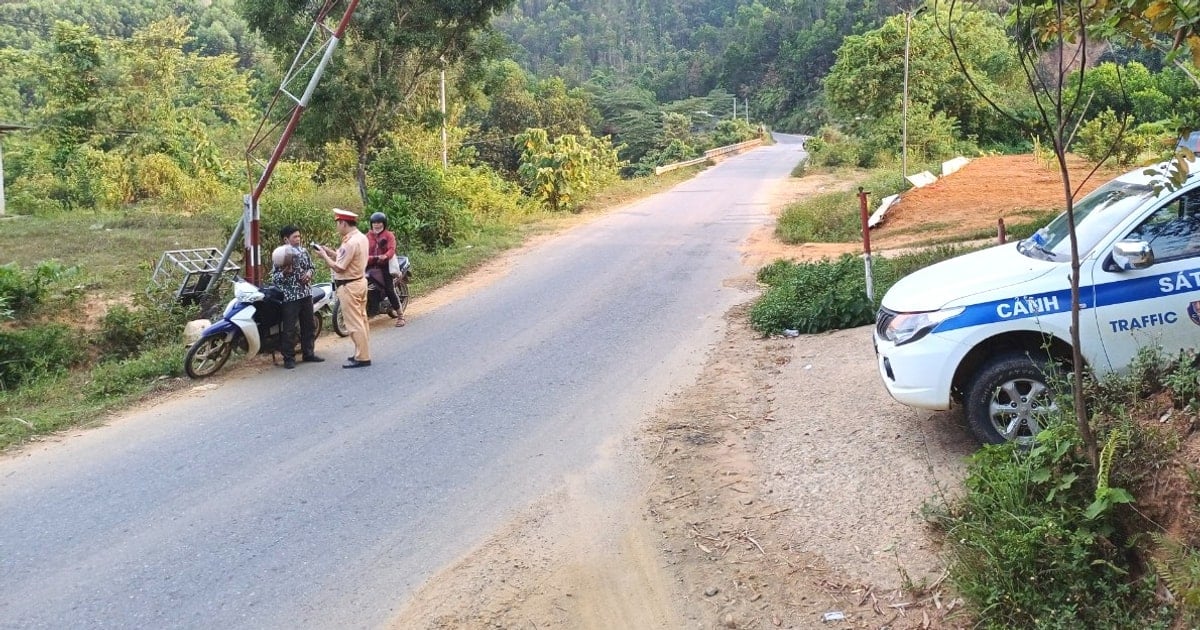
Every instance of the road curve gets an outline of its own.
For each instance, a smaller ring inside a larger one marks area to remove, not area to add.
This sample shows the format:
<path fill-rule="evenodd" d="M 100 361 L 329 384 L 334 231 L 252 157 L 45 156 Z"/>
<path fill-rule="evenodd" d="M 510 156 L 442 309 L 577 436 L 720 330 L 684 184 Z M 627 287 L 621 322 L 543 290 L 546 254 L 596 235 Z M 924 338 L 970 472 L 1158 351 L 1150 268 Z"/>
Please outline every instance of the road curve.
<path fill-rule="evenodd" d="M 724 161 L 669 191 L 619 209 L 530 249 L 497 282 L 430 312 L 403 329 L 377 328 L 372 337 L 373 366 L 362 371 L 337 368 L 350 349 L 349 341 L 322 341 L 329 362 L 234 376 L 87 430 L 0 459 L 0 628 L 118 627 L 209 628 L 378 627 L 425 578 L 475 544 L 517 511 L 593 461 L 606 440 L 627 431 L 665 395 L 691 381 L 722 327 L 721 314 L 741 296 L 722 281 L 742 272 L 737 248 L 753 227 L 769 221 L 765 196 L 774 183 L 787 176 L 802 155 L 798 136 L 779 136 L 779 142 Z"/>

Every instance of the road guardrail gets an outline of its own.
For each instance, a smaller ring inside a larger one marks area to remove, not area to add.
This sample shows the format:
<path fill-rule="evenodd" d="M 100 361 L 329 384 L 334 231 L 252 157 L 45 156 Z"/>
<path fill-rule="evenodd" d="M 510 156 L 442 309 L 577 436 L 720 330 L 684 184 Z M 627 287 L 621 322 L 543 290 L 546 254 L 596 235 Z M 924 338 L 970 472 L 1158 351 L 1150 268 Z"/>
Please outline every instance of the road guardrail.
<path fill-rule="evenodd" d="M 748 141 L 707 150 L 702 157 L 680 162 L 659 166 L 655 170 L 656 175 L 680 168 L 705 162 L 717 157 L 738 153 L 758 146 L 762 144 L 762 138 L 758 138 Z"/>

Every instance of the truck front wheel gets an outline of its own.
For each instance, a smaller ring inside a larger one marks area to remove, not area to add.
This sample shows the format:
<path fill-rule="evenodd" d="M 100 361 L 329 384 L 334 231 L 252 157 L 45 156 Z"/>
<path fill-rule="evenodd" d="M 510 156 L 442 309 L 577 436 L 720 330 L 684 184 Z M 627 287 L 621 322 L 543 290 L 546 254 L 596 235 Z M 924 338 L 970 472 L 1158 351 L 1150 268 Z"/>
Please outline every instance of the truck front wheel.
<path fill-rule="evenodd" d="M 970 429 L 980 442 L 995 444 L 1013 440 L 1025 446 L 1031 444 L 1035 435 L 1040 431 L 1047 417 L 1058 412 L 1055 393 L 1046 375 L 1049 358 L 1041 352 L 1031 353 L 1012 353 L 996 356 L 982 365 L 970 385 L 964 404 Z"/>

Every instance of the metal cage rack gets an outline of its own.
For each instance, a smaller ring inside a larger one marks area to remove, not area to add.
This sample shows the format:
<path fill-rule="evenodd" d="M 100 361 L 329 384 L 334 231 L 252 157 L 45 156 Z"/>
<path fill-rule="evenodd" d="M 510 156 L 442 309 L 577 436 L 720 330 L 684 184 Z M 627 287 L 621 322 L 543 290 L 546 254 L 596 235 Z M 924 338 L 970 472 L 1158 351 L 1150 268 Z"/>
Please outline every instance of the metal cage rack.
<path fill-rule="evenodd" d="M 220 249 L 210 248 L 165 251 L 160 258 L 151 279 L 153 286 L 158 288 L 175 287 L 175 298 L 183 304 L 192 304 L 197 302 L 211 284 L 221 280 L 222 276 L 229 273 L 237 274 L 240 270 L 240 264 L 228 260 L 223 269 L 218 269 L 223 253 Z"/>

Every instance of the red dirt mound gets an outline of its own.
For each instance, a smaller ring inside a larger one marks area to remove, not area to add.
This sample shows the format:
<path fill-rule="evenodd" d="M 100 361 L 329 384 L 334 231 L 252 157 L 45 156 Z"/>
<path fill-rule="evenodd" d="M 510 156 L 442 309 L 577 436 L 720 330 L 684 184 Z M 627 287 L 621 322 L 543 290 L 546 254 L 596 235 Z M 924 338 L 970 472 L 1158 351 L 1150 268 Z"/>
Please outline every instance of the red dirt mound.
<path fill-rule="evenodd" d="M 962 169 L 927 186 L 907 191 L 887 213 L 886 221 L 872 231 L 872 238 L 880 248 L 898 247 L 929 239 L 944 233 L 961 233 L 979 230 L 995 230 L 1000 217 L 1009 225 L 1029 220 L 1031 215 L 1064 207 L 1064 190 L 1057 163 L 1040 161 L 1032 154 L 976 157 Z M 1073 156 L 1068 161 L 1071 185 L 1076 199 L 1128 169 L 1101 169 L 1093 174 L 1093 165 Z"/>

